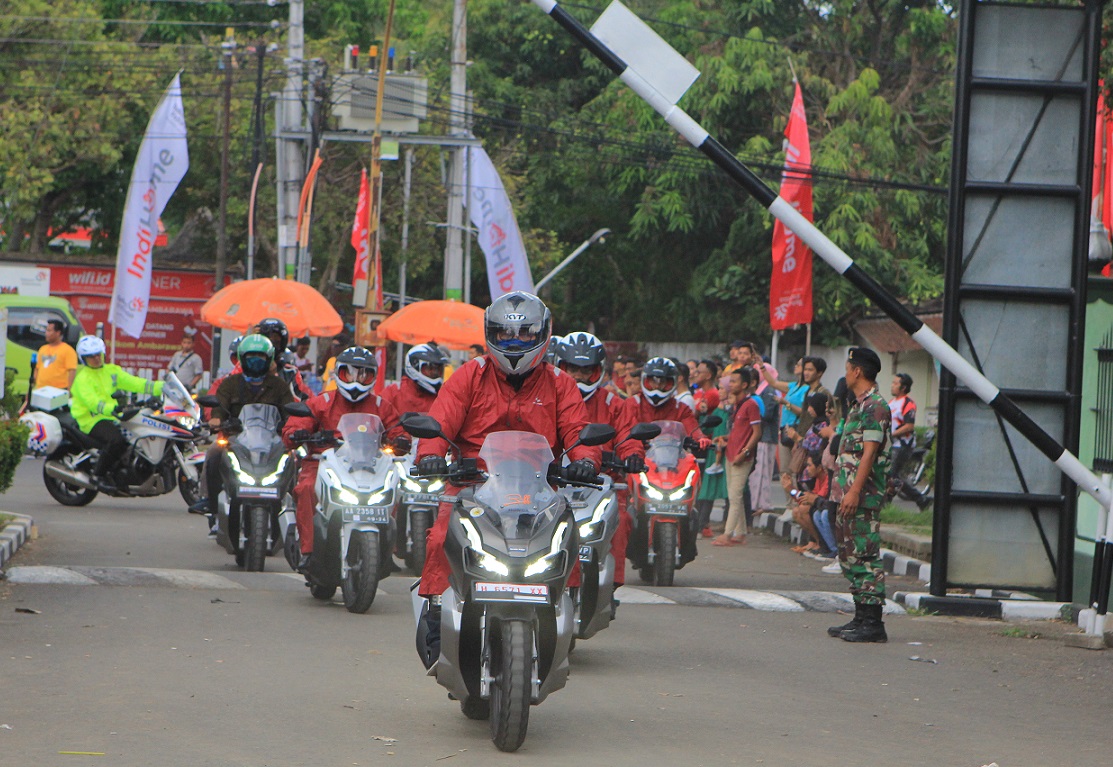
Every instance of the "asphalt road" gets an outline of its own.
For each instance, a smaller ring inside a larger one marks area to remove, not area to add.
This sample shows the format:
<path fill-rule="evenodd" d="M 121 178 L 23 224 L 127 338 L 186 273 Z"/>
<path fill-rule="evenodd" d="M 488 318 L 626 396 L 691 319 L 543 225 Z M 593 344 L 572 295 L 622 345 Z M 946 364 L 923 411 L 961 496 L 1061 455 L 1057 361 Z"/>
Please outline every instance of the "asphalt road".
<path fill-rule="evenodd" d="M 340 604 L 313 601 L 281 559 L 268 560 L 269 573 L 244 575 L 205 534 L 203 518 L 187 515 L 177 495 L 151 501 L 99 499 L 77 511 L 56 506 L 42 490 L 37 464 L 24 464 L 0 508 L 34 515 L 40 536 L 19 552 L 10 567 L 74 567 L 120 585 L 0 584 L 0 765 L 338 765 L 565 765 L 576 762 L 615 765 L 793 765 L 860 764 L 1066 767 L 1106 761 L 1113 655 L 1068 648 L 1056 638 L 1070 627 L 1046 623 L 1015 626 L 996 622 L 902 615 L 887 618 L 891 641 L 885 645 L 854 646 L 825 636 L 825 627 L 844 618 L 826 613 L 626 604 L 612 628 L 576 648 L 569 685 L 532 710 L 528 739 L 516 756 L 500 755 L 489 742 L 485 723 L 469 721 L 423 671 L 414 654 L 406 576 L 389 578 L 368 615 L 350 615 Z M 840 578 L 818 576 L 815 563 L 790 553 L 782 541 L 759 537 L 750 546 L 706 551 L 678 576 L 678 584 L 759 589 L 843 588 Z M 166 568 L 181 578 L 136 578 L 120 568 Z M 1042 632 L 1039 639 L 1011 636 L 1028 630 Z"/>

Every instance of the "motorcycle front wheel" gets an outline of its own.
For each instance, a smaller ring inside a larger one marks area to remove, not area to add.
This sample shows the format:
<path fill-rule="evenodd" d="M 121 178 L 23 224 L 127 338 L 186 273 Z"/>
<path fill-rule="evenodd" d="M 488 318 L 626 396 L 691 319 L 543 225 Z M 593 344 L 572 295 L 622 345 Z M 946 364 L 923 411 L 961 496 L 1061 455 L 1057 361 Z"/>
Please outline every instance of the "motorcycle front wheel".
<path fill-rule="evenodd" d="M 44 460 L 43 473 L 43 481 L 48 492 L 54 500 L 65 506 L 76 507 L 87 505 L 98 496 L 98 491 L 69 485 L 47 474 L 46 469 L 46 464 Z M 66 466 L 64 459 L 73 453 L 64 453 L 47 459 L 47 461 L 56 460 Z"/>
<path fill-rule="evenodd" d="M 365 613 L 371 606 L 376 596 L 379 577 L 379 551 L 378 536 L 375 532 L 352 532 L 352 537 L 348 547 L 347 560 L 349 570 L 341 585 L 345 606 L 351 613 Z"/>
<path fill-rule="evenodd" d="M 267 553 L 268 533 L 270 529 L 270 516 L 268 510 L 265 506 L 250 506 L 246 515 L 247 531 L 243 565 L 245 570 L 255 572 L 263 572 Z"/>
<path fill-rule="evenodd" d="M 186 476 L 184 471 L 179 470 L 178 479 L 178 486 L 181 496 L 189 508 L 199 501 L 202 496 L 200 488 L 200 484 L 198 480 L 189 480 Z"/>
<path fill-rule="evenodd" d="M 673 586 L 675 572 L 678 526 L 674 524 L 658 524 L 655 530 L 655 538 L 654 585 L 659 586 Z"/>
<path fill-rule="evenodd" d="M 490 725 L 491 739 L 498 749 L 505 752 L 512 752 L 520 748 L 526 736 L 531 702 L 533 630 L 532 624 L 522 620 L 503 620 L 491 644 L 491 666 L 495 674 L 490 690 Z"/>

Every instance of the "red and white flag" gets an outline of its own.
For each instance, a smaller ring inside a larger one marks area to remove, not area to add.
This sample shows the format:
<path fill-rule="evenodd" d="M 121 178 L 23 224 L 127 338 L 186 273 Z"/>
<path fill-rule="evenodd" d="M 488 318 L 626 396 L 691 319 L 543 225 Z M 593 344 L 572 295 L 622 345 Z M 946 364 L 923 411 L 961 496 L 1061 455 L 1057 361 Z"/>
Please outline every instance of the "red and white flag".
<path fill-rule="evenodd" d="M 361 307 L 365 306 L 368 286 L 370 245 L 369 241 L 370 229 L 370 189 L 367 171 L 363 168 L 357 205 L 351 232 L 351 243 L 356 253 L 352 282 L 353 286 L 353 305 Z"/>
<path fill-rule="evenodd" d="M 810 249 L 778 219 L 774 226 L 772 246 L 772 272 L 770 286 L 770 323 L 773 330 L 781 330 L 795 325 L 811 323 L 813 316 L 812 287 L 812 255 Z M 779 195 L 809 221 L 814 221 L 811 174 L 811 155 L 806 118 L 800 86 L 796 81 L 793 104 L 785 135 L 786 158 Z"/>

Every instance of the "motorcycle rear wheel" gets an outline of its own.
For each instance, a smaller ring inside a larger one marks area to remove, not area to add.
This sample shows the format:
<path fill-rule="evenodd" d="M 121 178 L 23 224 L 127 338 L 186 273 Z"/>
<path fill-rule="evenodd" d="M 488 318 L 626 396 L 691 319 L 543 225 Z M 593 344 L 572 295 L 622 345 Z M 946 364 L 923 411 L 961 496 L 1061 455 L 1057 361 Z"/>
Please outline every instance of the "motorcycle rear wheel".
<path fill-rule="evenodd" d="M 69 485 L 62 482 L 46 473 L 46 462 L 43 463 L 43 480 L 48 493 L 59 503 L 66 506 L 77 507 L 86 505 L 96 498 L 98 491 Z M 61 461 L 72 453 L 68 452 L 46 460 L 57 460 Z"/>
<path fill-rule="evenodd" d="M 678 529 L 676 524 L 658 524 L 655 531 L 654 585 L 659 586 L 673 586 L 676 563 L 677 536 Z"/>
<path fill-rule="evenodd" d="M 365 613 L 371 606 L 376 596 L 380 570 L 378 534 L 371 532 L 363 532 L 357 531 L 352 533 L 352 537 L 348 547 L 347 559 L 349 570 L 341 585 L 345 606 L 351 613 Z"/>
<path fill-rule="evenodd" d="M 411 527 L 410 532 L 412 544 L 411 552 L 406 557 L 406 563 L 418 576 L 422 573 L 426 558 L 427 532 L 430 527 L 431 512 L 414 512 L 409 519 Z"/>
<path fill-rule="evenodd" d="M 531 624 L 522 620 L 503 620 L 492 644 L 492 669 L 497 674 L 491 686 L 490 707 L 490 729 L 492 741 L 500 751 L 512 752 L 520 748 L 526 737 L 532 694 L 532 665 L 533 629 Z"/>
<path fill-rule="evenodd" d="M 268 534 L 270 527 L 270 520 L 267 508 L 263 506 L 250 506 L 247 513 L 247 523 L 248 527 L 244 555 L 244 569 L 253 572 L 260 572 L 264 570 L 267 553 Z"/>

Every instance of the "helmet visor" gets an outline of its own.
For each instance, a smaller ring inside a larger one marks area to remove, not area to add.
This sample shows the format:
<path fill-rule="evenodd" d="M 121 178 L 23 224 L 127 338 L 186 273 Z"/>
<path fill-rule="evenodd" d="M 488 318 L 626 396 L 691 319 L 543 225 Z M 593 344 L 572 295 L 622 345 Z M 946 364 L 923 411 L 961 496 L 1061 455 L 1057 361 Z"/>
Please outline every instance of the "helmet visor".
<path fill-rule="evenodd" d="M 431 379 L 443 378 L 444 368 L 444 363 L 423 362 L 418 365 L 418 369 L 421 374 Z"/>
<path fill-rule="evenodd" d="M 500 327 L 492 331 L 488 337 L 489 344 L 506 353 L 514 354 L 527 352 L 537 347 L 541 337 L 540 329 L 532 326 L 525 326 L 515 330 L 510 328 Z"/>
<path fill-rule="evenodd" d="M 676 382 L 675 378 L 659 376 L 646 376 L 643 380 L 643 384 L 646 389 L 652 391 L 666 391 L 670 390 L 674 387 Z"/>
<path fill-rule="evenodd" d="M 602 365 L 579 366 L 562 360 L 559 363 L 559 368 L 568 374 L 578 383 L 596 383 L 602 376 Z"/>
<path fill-rule="evenodd" d="M 247 376 L 257 378 L 263 376 L 269 368 L 270 361 L 266 355 L 255 353 L 249 353 L 241 356 L 241 364 L 243 371 Z"/>
<path fill-rule="evenodd" d="M 339 381 L 345 383 L 357 383 L 362 384 L 367 383 L 373 380 L 375 376 L 375 372 L 372 368 L 358 367 L 342 364 L 337 367 L 336 374 Z"/>

